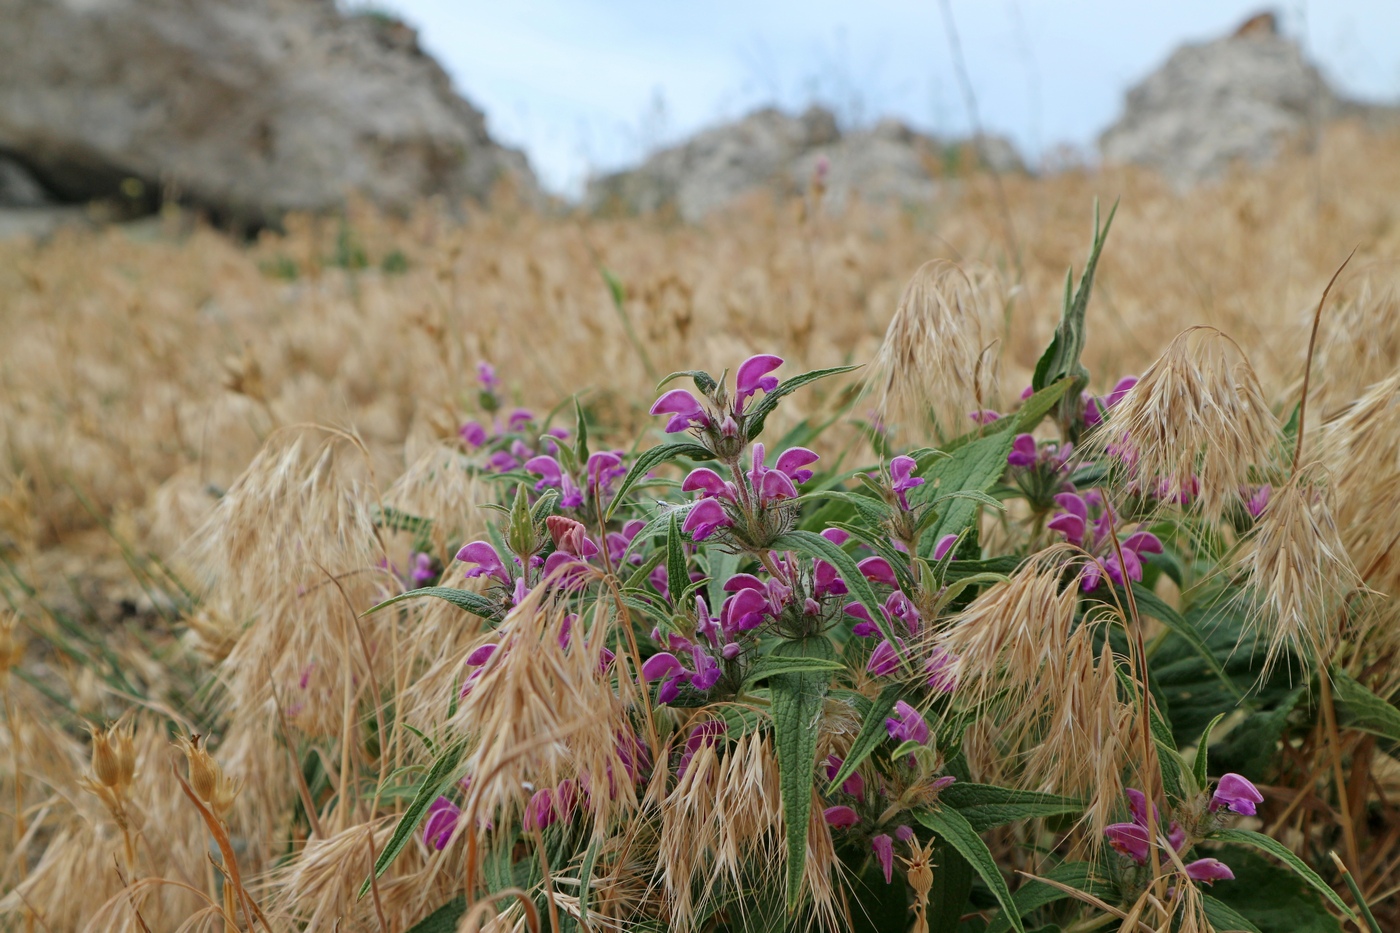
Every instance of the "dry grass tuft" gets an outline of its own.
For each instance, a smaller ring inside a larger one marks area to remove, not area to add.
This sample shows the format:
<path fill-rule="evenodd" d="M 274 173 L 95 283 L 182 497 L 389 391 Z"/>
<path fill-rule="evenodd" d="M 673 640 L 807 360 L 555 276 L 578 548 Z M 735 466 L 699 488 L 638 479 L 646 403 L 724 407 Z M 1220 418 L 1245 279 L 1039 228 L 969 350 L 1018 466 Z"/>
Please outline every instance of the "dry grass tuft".
<path fill-rule="evenodd" d="M 1238 504 L 1253 471 L 1270 465 L 1276 450 L 1279 427 L 1256 373 L 1234 340 L 1212 327 L 1195 327 L 1180 334 L 1120 400 L 1095 436 L 1095 444 L 1110 456 L 1120 457 L 1144 492 L 1168 500 L 1191 501 L 1208 517 L 1215 521 Z"/>

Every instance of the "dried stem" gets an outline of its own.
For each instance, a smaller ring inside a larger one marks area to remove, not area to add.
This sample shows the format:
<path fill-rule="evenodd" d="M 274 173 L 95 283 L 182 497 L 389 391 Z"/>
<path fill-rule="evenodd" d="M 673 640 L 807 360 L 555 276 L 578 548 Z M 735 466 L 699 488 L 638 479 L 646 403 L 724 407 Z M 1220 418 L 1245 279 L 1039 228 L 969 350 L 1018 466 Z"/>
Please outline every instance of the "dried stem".
<path fill-rule="evenodd" d="M 1321 313 L 1331 289 L 1356 252 L 1356 246 L 1334 273 L 1323 292 L 1315 312 L 1310 335 L 1299 407 L 1298 430 L 1291 468 L 1292 474 L 1297 472 L 1303 444 L 1307 400 L 1312 366 Z"/>

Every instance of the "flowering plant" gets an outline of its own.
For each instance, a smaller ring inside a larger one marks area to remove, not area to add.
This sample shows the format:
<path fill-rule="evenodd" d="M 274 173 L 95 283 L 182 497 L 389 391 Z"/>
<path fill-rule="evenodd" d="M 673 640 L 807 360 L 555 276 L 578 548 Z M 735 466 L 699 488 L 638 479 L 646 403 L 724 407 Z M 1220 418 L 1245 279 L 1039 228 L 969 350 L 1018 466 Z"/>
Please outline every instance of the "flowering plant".
<path fill-rule="evenodd" d="M 1268 836 L 1231 825 L 1269 803 L 1249 779 L 1232 771 L 1211 782 L 1207 751 L 1220 716 L 1188 736 L 1199 716 L 1172 722 L 1168 698 L 1181 689 L 1153 658 L 1183 652 L 1235 704 L 1245 694 L 1198 620 L 1157 595 L 1159 581 L 1192 582 L 1193 535 L 1237 514 L 1209 510 L 1223 481 L 1257 520 L 1267 520 L 1268 450 L 1248 478 L 1221 478 L 1200 460 L 1201 476 L 1158 475 L 1131 422 L 1153 379 L 1123 380 L 1103 398 L 1086 393 L 1081 323 L 1106 225 L 1021 404 L 1003 414 L 978 406 L 967 434 L 848 471 L 829 469 L 809 424 L 775 441 L 764 432 L 782 398 L 854 366 L 778 377 L 785 360 L 767 353 L 739 361 L 732 377 L 691 370 L 666 377 L 650 409 L 665 440 L 639 453 L 588 450 L 588 424 L 580 407 L 574 431 L 543 430 L 528 411 L 499 421 L 499 382 L 483 368 L 483 401 L 492 427 L 473 421 L 461 433 L 478 471 L 502 480 L 501 522 L 485 537 L 461 543 L 443 582 L 397 595 L 379 608 L 424 595 L 449 600 L 483 624 L 444 702 L 459 737 L 444 747 L 375 863 L 379 875 L 415 840 L 435 852 L 463 847 L 470 900 L 523 889 L 521 911 L 547 913 L 557 930 L 598 917 L 644 928 L 754 930 L 796 925 L 953 931 L 970 911 L 989 929 L 1014 930 L 1095 909 L 1119 919 L 1157 914 L 1162 929 L 1255 929 L 1226 899 L 1234 845 L 1277 856 L 1344 914 L 1353 912 L 1317 874 Z M 1020 844 L 1035 870 L 1004 874 L 1005 851 Z"/>

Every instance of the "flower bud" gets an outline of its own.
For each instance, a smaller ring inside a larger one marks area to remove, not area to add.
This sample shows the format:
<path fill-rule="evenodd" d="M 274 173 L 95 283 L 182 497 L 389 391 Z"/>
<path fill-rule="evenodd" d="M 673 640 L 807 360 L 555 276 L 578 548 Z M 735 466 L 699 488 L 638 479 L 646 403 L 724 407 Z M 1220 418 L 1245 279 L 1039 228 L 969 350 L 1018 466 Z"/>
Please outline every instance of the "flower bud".
<path fill-rule="evenodd" d="M 21 655 L 23 646 L 17 633 L 16 617 L 7 613 L 0 616 L 0 684 L 4 681 L 10 669 L 17 666 Z"/>
<path fill-rule="evenodd" d="M 109 737 L 113 730 L 105 730 L 90 726 L 92 745 L 91 762 L 94 775 L 101 784 L 110 788 L 117 788 L 121 783 L 122 770 L 117 752 L 112 746 Z"/>
<path fill-rule="evenodd" d="M 201 735 L 193 734 L 187 738 L 182 738 L 177 744 L 186 755 L 189 774 L 189 783 L 199 798 L 207 803 L 214 799 L 218 791 L 220 774 L 219 767 L 206 750 L 200 746 Z"/>

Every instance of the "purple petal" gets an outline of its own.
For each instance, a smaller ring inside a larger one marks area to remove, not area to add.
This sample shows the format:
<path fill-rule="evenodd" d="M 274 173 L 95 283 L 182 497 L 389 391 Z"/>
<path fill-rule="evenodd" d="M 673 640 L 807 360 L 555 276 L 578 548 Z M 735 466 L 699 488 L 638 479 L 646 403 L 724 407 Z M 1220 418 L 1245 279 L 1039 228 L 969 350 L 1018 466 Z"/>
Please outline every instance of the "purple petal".
<path fill-rule="evenodd" d="M 869 581 L 894 586 L 898 585 L 897 579 L 891 566 L 884 557 L 874 556 L 860 561 L 857 565 L 863 576 Z"/>
<path fill-rule="evenodd" d="M 1218 880 L 1233 880 L 1235 877 L 1231 869 L 1225 864 L 1214 858 L 1204 858 L 1191 862 L 1185 866 L 1187 876 L 1195 881 L 1211 884 Z"/>
<path fill-rule="evenodd" d="M 897 651 L 889 641 L 885 640 L 880 643 L 871 654 L 866 668 L 867 672 L 875 676 L 886 676 L 899 669 L 900 661 Z"/>
<path fill-rule="evenodd" d="M 834 806 L 827 808 L 823 811 L 823 816 L 827 824 L 835 828 L 848 828 L 859 824 L 860 820 L 859 815 L 851 808 L 847 806 Z"/>
<path fill-rule="evenodd" d="M 1067 512 L 1063 512 L 1056 515 L 1046 523 L 1046 528 L 1059 533 L 1070 543 L 1078 547 L 1082 547 L 1084 542 L 1085 521 L 1077 515 Z"/>
<path fill-rule="evenodd" d="M 642 674 L 644 679 L 648 681 L 659 680 L 683 670 L 681 663 L 676 657 L 668 652 L 661 652 L 647 659 L 642 666 Z"/>
<path fill-rule="evenodd" d="M 942 560 L 957 541 L 958 535 L 949 533 L 938 540 L 934 548 L 932 555 L 935 561 Z"/>
<path fill-rule="evenodd" d="M 783 359 L 773 355 L 756 355 L 743 362 L 737 370 L 736 379 L 737 395 L 735 405 L 737 411 L 742 411 L 743 403 L 760 389 L 767 393 L 777 388 L 778 378 L 767 375 L 782 365 Z"/>
<path fill-rule="evenodd" d="M 1254 816 L 1257 811 L 1257 804 L 1263 802 L 1264 798 L 1252 782 L 1237 773 L 1226 773 L 1219 781 L 1212 797 L 1210 808 L 1212 812 L 1226 808 L 1241 815 Z"/>
<path fill-rule="evenodd" d="M 819 456 L 808 448 L 794 447 L 783 452 L 779 457 L 776 464 L 776 469 L 790 477 L 794 483 L 804 483 L 812 477 L 813 472 L 802 468 L 818 460 Z"/>
<path fill-rule="evenodd" d="M 1119 380 L 1109 394 L 1105 399 L 1105 405 L 1109 408 L 1114 407 L 1137 383 L 1139 379 L 1135 376 L 1128 376 Z"/>
<path fill-rule="evenodd" d="M 1012 450 L 1007 457 L 1008 465 L 1025 467 L 1035 464 L 1037 457 L 1037 447 L 1033 436 L 1024 432 L 1016 436 L 1013 442 Z"/>
<path fill-rule="evenodd" d="M 498 646 L 496 643 L 488 643 L 480 646 L 469 654 L 465 662 L 468 666 L 478 667 L 485 664 L 497 650 Z"/>
<path fill-rule="evenodd" d="M 1085 499 L 1075 493 L 1061 493 L 1054 496 L 1054 501 L 1059 507 L 1087 522 L 1088 518 L 1088 507 Z"/>
<path fill-rule="evenodd" d="M 1108 842 L 1115 850 L 1132 859 L 1140 865 L 1144 864 L 1148 861 L 1149 849 L 1147 831 L 1145 827 L 1134 822 L 1113 824 L 1105 828 L 1104 834 Z"/>
<path fill-rule="evenodd" d="M 871 846 L 881 867 L 886 883 L 891 883 L 894 857 L 893 850 L 893 839 L 887 834 L 882 833 L 873 837 L 871 841 Z"/>
<path fill-rule="evenodd" d="M 456 556 L 458 561 L 476 564 L 476 568 L 467 572 L 468 577 L 488 575 L 507 585 L 511 582 L 511 578 L 494 546 L 485 541 L 474 541 L 461 548 Z"/>
<path fill-rule="evenodd" d="M 828 528 L 823 530 L 820 534 L 829 541 L 838 546 L 844 545 L 850 538 L 849 532 L 839 528 Z"/>
<path fill-rule="evenodd" d="M 686 476 L 682 484 L 682 491 L 689 492 L 702 491 L 703 495 L 709 497 L 724 497 L 733 500 L 735 496 L 728 485 L 718 473 L 711 469 L 702 467 L 694 470 Z"/>

